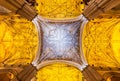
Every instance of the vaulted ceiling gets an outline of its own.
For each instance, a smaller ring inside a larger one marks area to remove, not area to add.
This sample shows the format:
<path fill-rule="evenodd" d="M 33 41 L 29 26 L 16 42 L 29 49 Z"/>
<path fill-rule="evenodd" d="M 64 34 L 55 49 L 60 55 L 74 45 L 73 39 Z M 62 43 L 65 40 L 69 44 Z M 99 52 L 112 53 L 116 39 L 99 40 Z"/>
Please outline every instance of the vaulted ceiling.
<path fill-rule="evenodd" d="M 83 42 L 82 43 L 84 55 L 89 64 L 95 68 L 97 70 L 111 70 L 111 69 L 115 70 L 119 70 L 120 66 L 120 36 L 120 5 L 119 5 L 104 13 L 99 15 L 98 17 L 94 19 L 89 21 L 85 27 L 83 32 L 82 39 Z M 37 53 L 38 39 L 37 31 L 36 29 L 32 22 L 29 21 L 23 18 L 17 14 L 15 14 L 11 11 L 7 9 L 2 6 L 0 6 L 0 52 L 0 67 L 2 67 L 6 65 L 9 66 L 13 65 L 15 66 L 24 65 L 22 66 L 29 64 L 35 57 L 36 51 Z M 37 6 L 34 7 L 38 10 L 38 12 L 41 16 L 45 16 L 48 18 L 53 18 L 59 16 L 60 18 L 67 17 L 66 18 L 70 17 L 74 17 L 70 15 L 75 13 L 72 12 L 76 10 L 76 14 L 73 16 L 77 16 L 82 13 L 83 5 L 79 7 L 81 7 L 81 9 L 79 13 L 78 10 L 74 9 L 73 8 L 68 10 L 68 13 L 66 17 L 66 12 L 64 12 L 64 6 L 60 7 L 60 9 L 58 7 L 57 10 L 55 10 L 59 12 L 54 12 L 52 11 L 56 9 L 55 6 L 50 7 L 50 5 L 54 5 L 57 3 L 50 4 L 46 7 L 42 6 L 43 3 L 38 0 L 37 0 L 40 4 Z M 65 67 L 61 72 L 66 71 L 73 73 L 73 74 L 69 75 L 70 76 L 72 75 L 77 76 L 81 75 L 79 71 L 70 65 L 69 68 L 66 68 L 66 66 L 67 65 L 61 64 L 61 66 L 59 64 L 55 64 L 55 65 L 48 66 L 40 70 L 43 74 L 39 75 L 41 74 L 38 73 L 37 77 L 41 77 L 41 75 L 44 75 L 44 69 L 49 71 L 49 68 L 53 67 L 52 69 L 56 68 L 57 67 Z M 57 13 L 61 13 L 61 11 L 59 10 L 63 10 L 64 15 L 62 14 L 56 15 Z M 63 77 L 61 76 L 57 76 L 58 78 Z M 53 71 L 55 75 L 56 72 L 57 71 Z M 73 72 L 79 73 L 77 75 Z M 68 3 L 66 4 L 70 4 L 72 3 Z M 48 13 L 53 12 L 50 14 Z M 48 75 L 44 76 L 47 77 Z M 52 77 L 55 78 L 55 77 L 56 76 Z M 42 77 L 43 79 L 45 78 L 43 77 Z M 40 0 L 43 1 L 45 0 Z"/>

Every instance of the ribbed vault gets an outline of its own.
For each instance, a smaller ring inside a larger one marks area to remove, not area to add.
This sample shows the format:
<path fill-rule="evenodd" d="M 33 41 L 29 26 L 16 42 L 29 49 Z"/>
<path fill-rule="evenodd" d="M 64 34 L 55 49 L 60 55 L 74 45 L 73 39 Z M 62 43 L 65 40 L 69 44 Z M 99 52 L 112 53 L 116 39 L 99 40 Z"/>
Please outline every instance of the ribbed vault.
<path fill-rule="evenodd" d="M 4 13 L 0 18 L 0 46 L 0 69 L 12 69 L 17 70 L 13 81 L 31 81 L 31 79 L 35 81 L 36 73 L 37 75 L 38 81 L 41 76 L 41 80 L 53 81 L 52 77 L 56 81 L 66 81 L 80 81 L 84 80 L 83 77 L 88 81 L 104 81 L 103 77 L 93 68 L 100 67 L 105 67 L 113 68 L 115 67 L 120 68 L 119 64 L 120 62 L 119 58 L 120 40 L 118 36 L 120 35 L 119 28 L 120 24 L 119 21 L 120 21 L 118 16 L 111 18 L 104 16 L 98 16 L 101 14 L 120 4 L 119 0 L 82 0 L 50 0 L 12 0 L 0 0 L 0 6 L 4 7 L 5 13 L 9 14 L 7 17 Z M 8 13 L 11 12 L 19 14 L 20 16 L 13 14 Z M 65 74 L 68 75 L 64 79 Z M 88 23 L 85 27 L 85 25 L 88 21 Z M 24 17 L 25 18 L 21 18 L 21 16 Z M 33 23 L 29 22 L 32 21 Z M 48 78 L 46 77 L 51 76 Z M 72 73 L 71 74 L 66 73 Z"/>
<path fill-rule="evenodd" d="M 25 65 L 31 63 L 32 60 L 34 59 L 36 52 L 38 44 L 37 32 L 33 24 L 25 19 L 22 18 L 16 15 L 17 16 L 0 16 L 1 17 L 0 22 L 0 50 L 1 50 L 0 53 L 0 66 L 9 65 Z"/>
<path fill-rule="evenodd" d="M 120 57 L 119 55 L 120 51 L 119 53 L 120 45 L 120 37 L 119 39 L 120 31 L 119 33 L 120 27 L 119 28 L 120 24 L 120 19 L 115 16 L 111 16 L 111 17 L 110 19 L 106 18 L 97 18 L 89 22 L 84 29 L 83 34 L 83 39 L 82 37 L 83 43 L 83 47 L 84 53 L 86 57 L 86 58 L 90 65 L 92 65 L 96 67 L 102 67 L 104 68 L 109 67 L 111 68 L 120 67 L 120 61 L 119 57 Z M 108 15 L 109 17 L 110 17 L 110 15 Z"/>

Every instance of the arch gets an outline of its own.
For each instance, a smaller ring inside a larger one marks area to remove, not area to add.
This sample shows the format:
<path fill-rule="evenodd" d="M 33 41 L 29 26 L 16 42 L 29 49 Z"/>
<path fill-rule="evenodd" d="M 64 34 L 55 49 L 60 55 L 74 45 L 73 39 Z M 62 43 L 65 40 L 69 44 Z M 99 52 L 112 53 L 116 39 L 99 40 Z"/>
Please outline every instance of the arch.
<path fill-rule="evenodd" d="M 40 63 L 37 67 L 38 70 L 41 69 L 41 68 L 51 64 L 58 63 L 62 63 L 73 66 L 80 70 L 81 71 L 86 67 L 88 66 L 84 65 L 83 66 L 75 62 L 63 60 L 51 60 L 49 61 L 45 61 Z"/>

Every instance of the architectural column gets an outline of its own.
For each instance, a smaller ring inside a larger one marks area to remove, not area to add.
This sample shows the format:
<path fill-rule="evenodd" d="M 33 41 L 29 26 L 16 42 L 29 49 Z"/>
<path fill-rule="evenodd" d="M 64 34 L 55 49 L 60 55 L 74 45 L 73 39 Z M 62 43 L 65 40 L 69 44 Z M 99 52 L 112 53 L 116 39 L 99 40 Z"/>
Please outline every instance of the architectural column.
<path fill-rule="evenodd" d="M 24 17 L 29 20 L 30 20 L 34 19 L 37 14 L 36 10 L 26 2 L 24 1 L 26 0 L 0 0 L 0 5 L 10 10 L 11 11 L 16 13 Z"/>
<path fill-rule="evenodd" d="M 95 70 L 90 66 L 89 65 L 85 68 L 84 68 L 83 72 L 82 70 L 83 75 L 87 81 L 105 81 L 101 75 Z"/>
<path fill-rule="evenodd" d="M 88 4 L 87 6 L 86 4 L 86 6 L 83 13 L 85 17 L 89 20 L 90 20 L 96 17 L 100 14 L 105 12 L 118 5 L 119 3 L 120 5 L 120 0 L 91 0 Z"/>
<path fill-rule="evenodd" d="M 35 73 L 36 75 L 37 71 L 36 67 L 31 64 L 30 64 L 25 67 L 24 68 L 20 73 L 19 72 L 17 76 L 16 76 L 18 81 L 30 81 L 34 76 L 35 78 Z M 15 81 L 16 81 L 16 80 L 15 79 Z"/>

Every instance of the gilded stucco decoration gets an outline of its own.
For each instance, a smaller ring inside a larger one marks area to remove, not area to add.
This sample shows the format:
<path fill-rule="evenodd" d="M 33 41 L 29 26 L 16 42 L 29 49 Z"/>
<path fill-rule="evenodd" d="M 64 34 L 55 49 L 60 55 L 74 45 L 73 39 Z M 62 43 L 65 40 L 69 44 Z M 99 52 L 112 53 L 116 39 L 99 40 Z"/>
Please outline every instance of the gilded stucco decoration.
<path fill-rule="evenodd" d="M 82 41 L 83 45 L 83 50 L 87 60 L 88 61 L 90 65 L 92 65 L 96 67 L 112 67 L 110 68 L 116 67 L 120 67 L 120 58 L 119 60 L 120 54 L 120 36 L 119 38 L 120 34 L 120 19 L 116 17 L 112 16 L 114 17 L 110 18 L 111 19 L 104 17 L 106 18 L 97 18 L 93 20 L 90 21 L 86 26 L 83 32 L 83 39 L 82 37 L 83 43 Z"/>
<path fill-rule="evenodd" d="M 44 17 L 49 18 L 59 19 L 66 18 L 71 18 L 79 16 L 82 12 L 84 8 L 84 5 L 82 0 L 68 0 L 70 1 L 66 0 L 36 0 L 36 1 L 38 4 L 39 5 L 35 8 L 37 9 L 39 14 Z"/>
<path fill-rule="evenodd" d="M 41 68 L 38 72 L 36 78 L 37 76 L 37 81 L 82 81 L 83 76 L 81 72 L 76 68 L 72 66 L 61 63 L 57 63 L 49 65 L 48 65 L 45 67 Z"/>
<path fill-rule="evenodd" d="M 34 58 L 36 54 L 38 43 L 37 32 L 34 25 L 33 26 L 32 22 L 28 21 L 27 20 L 22 18 L 18 16 L 0 16 L 0 66 L 5 65 L 26 65 L 27 63 L 31 63 L 31 62 Z"/>

